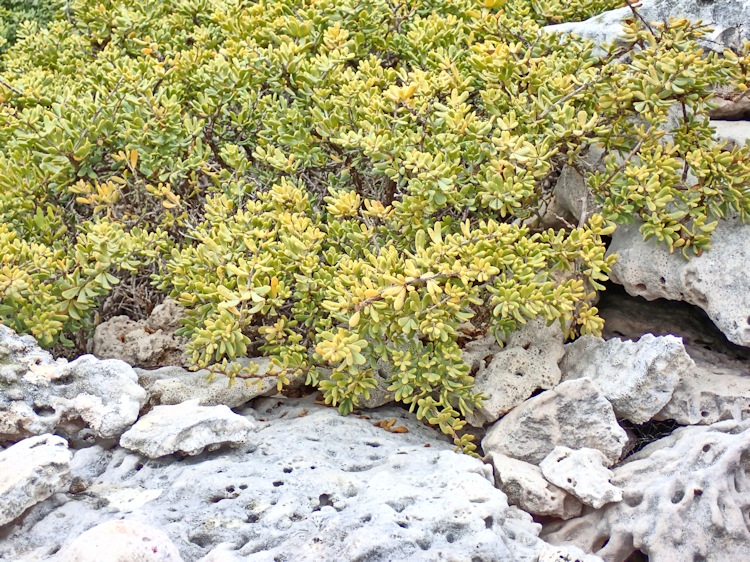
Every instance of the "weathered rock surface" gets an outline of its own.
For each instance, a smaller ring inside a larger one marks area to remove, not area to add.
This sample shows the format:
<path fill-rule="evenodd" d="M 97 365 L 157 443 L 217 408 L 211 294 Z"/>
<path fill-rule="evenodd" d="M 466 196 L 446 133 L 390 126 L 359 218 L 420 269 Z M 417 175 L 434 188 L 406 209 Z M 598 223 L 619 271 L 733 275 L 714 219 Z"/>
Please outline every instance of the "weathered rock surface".
<path fill-rule="evenodd" d="M 491 427 L 481 443 L 485 453 L 495 452 L 538 465 L 558 444 L 574 448 L 587 447 L 597 449 L 603 452 L 611 465 L 618 461 L 627 442 L 627 434 L 618 424 L 611 405 L 593 382 L 586 377 L 563 382 L 552 390 L 546 391 L 518 406 Z"/>
<path fill-rule="evenodd" d="M 743 147 L 750 137 L 750 122 L 746 121 L 733 121 L 711 120 L 711 126 L 715 128 L 714 138 L 719 141 L 727 141 L 728 144 L 726 149 L 730 149 L 734 146 Z M 746 109 L 750 117 L 750 100 L 746 100 Z"/>
<path fill-rule="evenodd" d="M 701 307 L 729 340 L 739 345 L 750 346 L 750 224 L 745 225 L 738 219 L 721 220 L 712 235 L 712 248 L 700 256 L 693 257 L 688 261 L 678 252 L 671 254 L 665 246 L 659 244 L 653 239 L 644 241 L 639 231 L 639 224 L 622 225 L 614 232 L 608 253 L 620 255 L 610 274 L 612 280 L 623 285 L 629 294 L 643 297 L 649 300 L 660 298 L 685 301 Z"/>
<path fill-rule="evenodd" d="M 623 562 L 638 549 L 651 560 L 702 560 L 706 562 L 721 562 L 731 560 L 745 560 L 750 549 L 750 533 L 748 515 L 750 504 L 750 420 L 721 422 L 714 425 L 680 428 L 671 435 L 651 444 L 614 469 L 613 484 L 623 489 L 623 502 L 608 504 L 597 510 L 588 510 L 580 517 L 547 526 L 543 536 L 554 544 L 573 543 L 587 552 L 594 552 L 609 562 Z"/>
<path fill-rule="evenodd" d="M 498 453 L 489 453 L 487 457 L 494 467 L 495 485 L 506 494 L 510 503 L 533 515 L 550 516 L 562 519 L 568 519 L 580 515 L 583 508 L 582 504 L 577 498 L 546 480 L 539 467 Z"/>
<path fill-rule="evenodd" d="M 276 377 L 263 377 L 253 380 L 249 380 L 247 384 L 240 380 L 230 387 L 226 377 L 218 376 L 209 382 L 207 369 L 191 372 L 179 366 L 169 366 L 154 370 L 135 369 L 141 385 L 147 390 L 150 404 L 173 405 L 198 398 L 201 406 L 225 405 L 231 408 L 235 408 L 244 404 L 257 397 L 271 393 L 276 393 L 277 383 Z M 254 363 L 258 364 L 257 375 L 266 375 L 270 366 L 270 360 L 266 358 L 240 360 L 245 364 Z"/>
<path fill-rule="evenodd" d="M 681 337 L 688 354 L 696 365 L 683 374 L 682 380 L 676 387 L 669 403 L 653 418 L 658 420 L 671 419 L 682 425 L 710 424 L 727 419 L 750 419 L 750 402 L 747 398 L 750 394 L 750 349 L 732 344 L 699 309 L 686 303 L 663 300 L 648 301 L 609 289 L 599 304 L 600 314 L 605 320 L 604 336 L 637 339 L 647 332 L 652 332 L 657 335 L 675 334 Z"/>
<path fill-rule="evenodd" d="M 326 560 L 484 560 L 515 562 L 536 562 L 543 552 L 559 561 L 584 555 L 573 549 L 560 552 L 536 538 L 540 528 L 528 515 L 507 504 L 506 496 L 493 485 L 491 467 L 469 456 L 453 453 L 451 444 L 399 407 L 372 411 L 370 419 L 339 416 L 335 409 L 319 407 L 311 401 L 266 400 L 258 403 L 256 416 L 265 420 L 251 442 L 231 450 L 223 450 L 181 460 L 171 457 L 149 460 L 120 448 L 100 454 L 110 457 L 106 468 L 83 493 L 36 505 L 25 519 L 6 529 L 6 539 L 0 542 L 0 557 L 17 562 L 48 559 L 57 548 L 64 552 L 81 533 L 106 521 L 125 518 L 163 531 L 174 544 L 185 561 L 192 562 L 217 551 L 212 560 L 294 560 L 300 562 Z M 394 419 L 409 432 L 391 433 L 373 425 L 376 420 Z"/>
<path fill-rule="evenodd" d="M 642 0 L 639 4 L 638 12 L 647 22 L 662 22 L 670 19 L 683 17 L 693 21 L 702 20 L 704 24 L 710 24 L 714 31 L 706 36 L 705 46 L 721 52 L 725 46 L 735 46 L 750 38 L 750 32 L 745 24 L 750 18 L 750 3 L 744 0 L 739 1 L 683 0 Z M 548 26 L 544 28 L 547 32 L 564 33 L 573 33 L 601 45 L 610 42 L 622 33 L 622 21 L 632 15 L 631 8 L 625 7 L 600 14 L 582 22 L 571 22 Z"/>
<path fill-rule="evenodd" d="M 255 425 L 246 418 L 234 413 L 226 406 L 200 406 L 197 399 L 176 405 L 158 406 L 137 421 L 134 426 L 122 435 L 120 439 L 121 446 L 151 458 L 156 458 L 179 452 L 188 455 L 199 455 L 204 449 L 213 450 L 224 445 L 235 446 L 246 442 Z"/>
<path fill-rule="evenodd" d="M 64 360 L 53 361 L 51 356 L 38 348 L 34 340 L 28 336 L 19 337 L 7 327 L 0 325 L 0 440 L 13 441 L 46 433 L 57 433 L 78 441 L 117 437 L 137 419 L 140 408 L 146 401 L 146 393 L 137 383 L 137 376 L 131 367 L 121 361 L 113 360 L 101 361 L 90 355 L 85 355 L 69 363 Z"/>
<path fill-rule="evenodd" d="M 541 472 L 548 481 L 573 495 L 587 505 L 599 508 L 608 503 L 622 501 L 622 490 L 610 484 L 613 473 L 606 467 L 607 459 L 601 451 L 587 448 L 577 449 L 571 449 L 567 447 L 557 446 L 540 464 Z"/>
<path fill-rule="evenodd" d="M 111 520 L 96 526 L 80 535 L 58 558 L 59 562 L 148 562 L 184 562 L 179 552 L 170 539 L 161 531 L 136 521 L 120 520 Z"/>
<path fill-rule="evenodd" d="M 560 366 L 563 380 L 587 377 L 594 381 L 611 404 L 617 417 L 641 424 L 653 418 L 671 399 L 675 388 L 685 374 L 695 367 L 679 338 L 672 336 L 657 337 L 647 333 L 636 342 L 615 339 L 605 340 L 592 336 L 584 336 L 565 346 L 565 356 Z"/>
<path fill-rule="evenodd" d="M 184 351 L 187 340 L 174 334 L 180 326 L 179 321 L 183 314 L 182 310 L 174 300 L 168 298 L 161 304 L 155 307 L 148 319 L 135 322 L 126 316 L 116 316 L 96 327 L 91 349 L 95 356 L 104 359 L 120 359 L 133 366 L 145 368 L 154 368 L 170 365 L 189 366 L 189 359 Z"/>
<path fill-rule="evenodd" d="M 520 330 L 511 336 L 505 348 L 494 355 L 489 364 L 479 370 L 475 378 L 475 390 L 484 394 L 487 398 L 478 409 L 467 417 L 468 422 L 477 427 L 493 421 L 530 397 L 535 390 L 552 388 L 559 383 L 561 374 L 558 364 L 564 354 L 562 330 L 557 322 L 548 327 L 543 319 L 537 319 L 529 322 Z"/>
<path fill-rule="evenodd" d="M 19 516 L 28 508 L 45 499 L 65 486 L 70 478 L 70 463 L 72 455 L 68 449 L 66 441 L 60 437 L 47 434 L 26 439 L 0 452 L 0 526 L 5 525 Z"/>

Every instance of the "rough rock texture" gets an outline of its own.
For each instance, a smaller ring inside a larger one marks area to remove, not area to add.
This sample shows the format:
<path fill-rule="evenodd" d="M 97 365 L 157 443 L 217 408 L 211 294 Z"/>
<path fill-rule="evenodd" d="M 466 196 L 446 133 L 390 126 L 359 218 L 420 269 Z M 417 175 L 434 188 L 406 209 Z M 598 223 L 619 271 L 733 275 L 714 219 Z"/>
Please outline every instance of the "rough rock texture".
<path fill-rule="evenodd" d="M 670 254 L 667 248 L 653 240 L 643 241 L 638 224 L 619 226 L 613 234 L 608 253 L 620 255 L 610 274 L 612 280 L 623 285 L 631 295 L 641 296 L 649 300 L 660 298 L 685 301 L 701 307 L 729 340 L 739 345 L 750 346 L 750 234 L 750 224 L 745 225 L 738 219 L 721 220 L 712 236 L 712 248 L 699 256 L 686 261 L 680 252 Z"/>
<path fill-rule="evenodd" d="M 218 376 L 209 382 L 207 369 L 191 372 L 179 366 L 169 366 L 154 370 L 135 369 L 140 383 L 148 392 L 150 404 L 173 405 L 198 398 L 201 406 L 225 405 L 231 408 L 240 406 L 259 396 L 271 393 L 276 393 L 277 381 L 276 377 L 264 377 L 248 381 L 247 385 L 241 381 L 230 387 L 226 377 Z M 259 359 L 243 359 L 242 362 L 247 363 L 253 362 L 259 364 L 258 375 L 267 374 L 271 362 L 266 358 Z"/>
<path fill-rule="evenodd" d="M 490 453 L 487 457 L 494 467 L 495 481 L 496 486 L 507 494 L 510 503 L 533 515 L 550 516 L 562 519 L 568 519 L 580 515 L 583 508 L 582 502 L 564 490 L 552 484 L 545 479 L 540 468 L 534 465 L 498 453 Z"/>
<path fill-rule="evenodd" d="M 166 299 L 163 303 L 155 307 L 148 319 L 135 322 L 126 316 L 116 316 L 96 327 L 91 350 L 95 356 L 104 359 L 120 359 L 131 365 L 146 368 L 154 368 L 169 365 L 189 365 L 189 360 L 185 352 L 186 339 L 175 335 L 176 329 L 180 327 L 179 321 L 183 314 L 182 310 L 173 299 Z"/>
<path fill-rule="evenodd" d="M 85 355 L 69 363 L 63 360 L 53 361 L 50 355 L 40 350 L 33 339 L 28 336 L 19 337 L 7 327 L 0 325 L 0 441 L 16 441 L 26 437 L 48 433 L 57 433 L 78 441 L 90 441 L 96 438 L 112 438 L 118 436 L 137 419 L 140 408 L 146 401 L 146 393 L 137 383 L 137 376 L 131 367 L 118 360 L 101 361 L 90 355 Z"/>
<path fill-rule="evenodd" d="M 598 509 L 609 502 L 617 502 L 622 500 L 622 490 L 610 484 L 613 473 L 605 467 L 607 460 L 602 452 L 594 449 L 585 448 L 573 450 L 567 447 L 557 446 L 540 464 L 541 472 L 548 481 L 575 496 L 584 503 Z"/>
<path fill-rule="evenodd" d="M 70 463 L 72 455 L 68 449 L 66 441 L 60 437 L 47 434 L 26 439 L 0 452 L 0 526 L 4 525 L 19 516 L 29 507 L 47 498 L 67 484 L 70 478 Z"/>
<path fill-rule="evenodd" d="M 606 505 L 598 510 L 588 510 L 580 517 L 546 527 L 544 537 L 555 544 L 573 543 L 589 552 L 595 552 L 608 562 L 623 562 L 637 549 L 654 561 L 691 561 L 718 562 L 746 560 L 750 547 L 750 478 L 750 420 L 721 422 L 714 425 L 681 428 L 669 436 L 651 444 L 625 461 L 623 465 L 614 469 L 613 484 L 623 489 L 624 501 Z"/>
<path fill-rule="evenodd" d="M 184 562 L 179 552 L 170 539 L 161 531 L 136 521 L 121 520 L 111 520 L 96 526 L 80 535 L 58 558 L 59 562 L 100 562 L 104 560 L 108 562 Z"/>
<path fill-rule="evenodd" d="M 724 46 L 732 46 L 750 38 L 750 30 L 746 24 L 750 17 L 750 2 L 743 0 L 642 0 L 639 4 L 638 12 L 649 22 L 665 22 L 671 17 L 677 18 L 684 17 L 692 21 L 702 20 L 704 24 L 709 24 L 714 29 L 703 42 L 707 47 L 722 52 Z M 548 26 L 544 28 L 547 32 L 564 33 L 573 33 L 599 44 L 609 43 L 622 33 L 622 20 L 632 15 L 630 8 L 625 7 L 605 12 L 582 22 L 572 22 Z"/>
<path fill-rule="evenodd" d="M 374 561 L 429 560 L 536 562 L 542 552 L 555 553 L 555 549 L 536 539 L 541 527 L 526 514 L 507 504 L 506 496 L 493 486 L 491 468 L 479 460 L 452 452 L 452 444 L 399 407 L 372 411 L 370 419 L 339 416 L 335 409 L 319 407 L 310 401 L 267 400 L 258 404 L 256 416 L 266 418 L 251 444 L 185 459 L 165 458 L 149 460 L 119 448 L 110 453 L 108 465 L 85 492 L 37 504 L 25 519 L 9 527 L 0 546 L 0 558 L 21 562 L 46 559 L 58 548 L 64 549 L 83 532 L 105 521 L 124 518 L 157 528 L 169 536 L 186 562 L 196 561 L 215 549 L 223 552 L 223 560 L 270 561 L 370 560 Z M 376 420 L 394 419 L 409 432 L 394 434 L 373 425 Z M 559 554 L 573 560 L 578 551 L 567 551 Z"/>
<path fill-rule="evenodd" d="M 595 448 L 603 452 L 611 465 L 618 461 L 627 442 L 627 435 L 617 422 L 612 407 L 595 384 L 587 377 L 564 382 L 552 390 L 546 391 L 518 406 L 491 427 L 481 443 L 485 453 L 496 452 L 537 465 L 558 445 Z"/>
<path fill-rule="evenodd" d="M 731 149 L 734 145 L 742 147 L 750 138 L 750 122 L 746 121 L 731 121 L 711 120 L 711 126 L 715 128 L 714 139 L 721 141 L 723 140 L 728 141 L 727 149 Z M 746 109 L 750 117 L 750 100 L 746 100 Z"/>
<path fill-rule="evenodd" d="M 587 377 L 594 381 L 611 404 L 617 417 L 627 419 L 639 425 L 653 418 L 671 399 L 675 388 L 685 374 L 695 367 L 679 338 L 672 336 L 657 337 L 647 333 L 636 342 L 613 339 L 605 341 L 601 338 L 586 335 L 565 346 L 565 356 L 560 366 L 564 380 Z"/>
<path fill-rule="evenodd" d="M 548 327 L 542 318 L 527 323 L 521 330 L 511 336 L 505 348 L 494 356 L 488 365 L 478 371 L 475 377 L 475 390 L 487 396 L 481 407 L 467 417 L 468 422 L 477 427 L 494 421 L 531 396 L 535 390 L 552 388 L 559 383 L 561 375 L 558 365 L 564 354 L 562 330 L 557 322 Z"/>
<path fill-rule="evenodd" d="M 672 419 L 683 425 L 708 424 L 727 419 L 750 419 L 750 402 L 747 398 L 750 394 L 750 349 L 731 344 L 699 308 L 684 303 L 663 300 L 649 301 L 610 289 L 599 303 L 600 314 L 605 320 L 604 336 L 637 339 L 648 331 L 657 335 L 674 334 L 682 338 L 686 350 L 696 366 L 684 374 L 682 380 L 677 386 L 670 401 L 654 419 Z"/>
<path fill-rule="evenodd" d="M 224 445 L 238 445 L 246 442 L 255 425 L 246 418 L 234 413 L 226 406 L 200 406 L 197 399 L 176 405 L 158 406 L 137 421 L 135 425 L 120 437 L 120 446 L 140 453 L 150 458 L 157 458 L 178 452 L 189 455 L 199 455 L 204 449 L 213 450 Z"/>

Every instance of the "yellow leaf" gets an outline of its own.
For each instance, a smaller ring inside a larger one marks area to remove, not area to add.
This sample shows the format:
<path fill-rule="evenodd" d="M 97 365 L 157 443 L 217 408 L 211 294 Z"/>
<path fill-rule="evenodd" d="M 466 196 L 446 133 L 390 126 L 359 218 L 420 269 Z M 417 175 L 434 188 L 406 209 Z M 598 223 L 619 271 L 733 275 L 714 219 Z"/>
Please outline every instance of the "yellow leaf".
<path fill-rule="evenodd" d="M 356 311 L 351 317 L 349 321 L 349 328 L 353 328 L 357 326 L 360 320 L 361 316 L 359 311 Z"/>
<path fill-rule="evenodd" d="M 129 162 L 131 169 L 135 170 L 138 158 L 138 154 L 136 150 L 135 149 L 131 149 L 129 153 Z"/>

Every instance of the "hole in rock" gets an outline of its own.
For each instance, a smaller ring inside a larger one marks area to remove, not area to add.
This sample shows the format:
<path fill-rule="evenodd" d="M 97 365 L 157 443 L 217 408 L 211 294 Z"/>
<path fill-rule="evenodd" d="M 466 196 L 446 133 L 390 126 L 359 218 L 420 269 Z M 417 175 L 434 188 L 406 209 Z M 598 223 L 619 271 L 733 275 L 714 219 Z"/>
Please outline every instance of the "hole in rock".
<path fill-rule="evenodd" d="M 40 417 L 50 417 L 56 414 L 55 410 L 51 406 L 45 405 L 40 405 L 34 404 L 33 409 L 34 413 Z"/>
<path fill-rule="evenodd" d="M 333 502 L 330 495 L 324 493 L 319 496 L 318 501 L 318 505 L 312 510 L 313 512 L 320 511 L 324 507 L 333 507 Z M 362 521 L 365 522 L 369 521 L 372 518 L 368 515 L 363 518 Z"/>
<path fill-rule="evenodd" d="M 700 489 L 694 489 L 693 492 L 695 496 L 701 496 L 703 493 L 704 492 Z"/>
<path fill-rule="evenodd" d="M 244 490 L 248 488 L 248 485 L 244 484 L 241 484 L 239 487 L 240 490 Z"/>
<path fill-rule="evenodd" d="M 622 562 L 649 562 L 649 558 L 646 554 L 639 550 L 635 550 Z"/>
<path fill-rule="evenodd" d="M 144 466 L 144 464 L 142 463 L 137 463 L 135 466 L 135 470 L 138 471 L 140 471 Z"/>
<path fill-rule="evenodd" d="M 284 482 L 280 481 L 277 481 L 273 482 L 273 484 L 274 487 L 279 487 L 284 485 Z"/>
<path fill-rule="evenodd" d="M 376 448 L 381 446 L 381 443 L 373 442 L 365 442 L 366 445 L 372 447 Z"/>
<path fill-rule="evenodd" d="M 363 523 L 367 523 L 370 522 L 372 518 L 371 515 L 365 515 L 359 520 Z"/>
<path fill-rule="evenodd" d="M 596 553 L 597 552 L 604 548 L 608 543 L 611 537 L 607 536 L 602 536 L 604 537 L 600 537 L 593 543 L 592 548 L 592 552 Z"/>
<path fill-rule="evenodd" d="M 679 489 L 681 490 L 677 490 L 672 494 L 671 501 L 674 505 L 675 504 L 679 503 L 684 497 L 685 493 L 684 494 L 684 490 Z"/>
<path fill-rule="evenodd" d="M 666 283 L 666 280 L 663 276 L 659 278 L 659 283 L 663 285 L 667 284 Z"/>
<path fill-rule="evenodd" d="M 641 450 L 649 444 L 661 438 L 669 435 L 676 429 L 681 426 L 673 420 L 667 420 L 657 421 L 653 420 L 640 424 L 635 424 L 624 419 L 618 421 L 623 428 L 630 431 L 634 437 L 634 441 L 631 445 L 633 450 L 628 451 L 624 458 L 625 458 Z"/>
<path fill-rule="evenodd" d="M 522 372 L 518 371 L 515 374 L 516 377 L 522 377 L 525 375 Z"/>
<path fill-rule="evenodd" d="M 705 411 L 701 411 L 701 416 L 703 417 L 707 417 L 709 416 L 709 412 Z"/>
<path fill-rule="evenodd" d="M 258 522 L 260 518 L 257 514 L 251 513 L 249 513 L 246 517 L 246 521 L 249 523 L 254 523 Z"/>
<path fill-rule="evenodd" d="M 711 448 L 709 444 L 707 444 L 703 446 L 702 451 L 704 452 L 708 452 L 710 449 Z"/>
<path fill-rule="evenodd" d="M 494 523 L 494 518 L 491 516 L 487 516 L 489 517 L 484 518 L 485 525 L 487 529 L 493 528 L 492 527 Z"/>
<path fill-rule="evenodd" d="M 646 291 L 647 287 L 645 284 L 641 283 L 640 283 L 635 286 L 635 288 L 639 291 Z"/>
<path fill-rule="evenodd" d="M 524 350 L 528 350 L 530 348 L 531 344 L 531 342 L 528 342 L 524 344 L 523 343 L 522 347 Z"/>
<path fill-rule="evenodd" d="M 406 522 L 399 521 L 398 523 L 397 521 L 397 525 L 402 528 L 408 528 L 409 526 L 410 525 Z"/>
<path fill-rule="evenodd" d="M 429 550 L 431 546 L 431 542 L 429 540 L 425 539 L 417 539 L 416 542 L 420 549 L 424 551 L 425 551 Z"/>
<path fill-rule="evenodd" d="M 693 562 L 706 562 L 706 557 L 698 553 L 696 553 L 693 558 Z"/>
<path fill-rule="evenodd" d="M 231 493 L 235 492 L 235 487 L 230 485 L 231 486 L 228 486 L 224 489 L 228 492 Z"/>
<path fill-rule="evenodd" d="M 626 493 L 623 498 L 625 503 L 630 507 L 635 507 L 641 504 L 643 497 L 641 493 Z"/>
<path fill-rule="evenodd" d="M 283 469 L 283 472 L 288 474 L 289 473 L 290 473 L 294 470 L 290 467 L 287 467 Z"/>

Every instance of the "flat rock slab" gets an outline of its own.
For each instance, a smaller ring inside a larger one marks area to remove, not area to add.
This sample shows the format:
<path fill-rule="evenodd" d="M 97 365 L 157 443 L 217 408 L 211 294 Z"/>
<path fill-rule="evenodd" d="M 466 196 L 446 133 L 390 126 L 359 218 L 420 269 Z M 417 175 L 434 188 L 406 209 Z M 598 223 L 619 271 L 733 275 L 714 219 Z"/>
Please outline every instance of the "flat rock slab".
<path fill-rule="evenodd" d="M 106 521 L 121 519 L 139 522 L 167 534 L 185 562 L 193 562 L 210 555 L 209 560 L 222 560 L 318 562 L 322 560 L 366 560 L 374 562 L 409 560 L 483 560 L 501 562 L 536 562 L 543 551 L 553 555 L 557 550 L 536 537 L 541 528 L 528 514 L 508 505 L 505 494 L 494 486 L 491 467 L 474 458 L 456 453 L 440 434 L 400 408 L 383 408 L 363 417 L 339 415 L 334 409 L 318 406 L 310 399 L 295 401 L 265 399 L 254 413 L 260 427 L 249 442 L 237 448 L 180 459 L 169 457 L 149 460 L 123 449 L 93 451 L 106 459 L 106 467 L 83 475 L 90 484 L 85 492 L 69 495 L 65 501 L 39 503 L 25 519 L 9 529 L 0 546 L 0 558 L 17 561 L 46 560 L 57 548 L 62 552 L 83 532 Z M 373 424 L 385 420 L 394 420 L 392 427 L 404 427 L 407 432 L 393 433 Z M 565 555 L 582 552 L 563 548 Z"/>
<path fill-rule="evenodd" d="M 601 451 L 586 448 L 573 450 L 567 447 L 557 446 L 540 464 L 540 468 L 544 476 L 548 481 L 575 496 L 584 503 L 598 509 L 609 502 L 617 502 L 622 500 L 622 490 L 610 484 L 613 473 L 605 467 L 607 460 Z"/>
<path fill-rule="evenodd" d="M 606 341 L 593 336 L 584 336 L 565 346 L 566 355 L 561 364 L 563 380 L 587 377 L 594 381 L 611 404 L 618 418 L 623 418 L 640 425 L 652 419 L 671 399 L 676 386 L 696 366 L 688 355 L 680 338 L 669 336 L 657 337 L 646 333 L 636 343 L 615 338 Z"/>
<path fill-rule="evenodd" d="M 537 465 L 558 445 L 595 448 L 603 452 L 611 465 L 618 461 L 627 442 L 627 434 L 618 424 L 611 405 L 596 385 L 588 377 L 567 381 L 524 402 L 494 424 L 488 431 L 481 443 L 485 453 L 495 452 Z"/>
<path fill-rule="evenodd" d="M 235 446 L 246 442 L 255 425 L 250 420 L 233 412 L 226 406 L 199 406 L 199 400 L 195 399 L 178 405 L 158 406 L 137 421 L 133 427 L 122 435 L 120 439 L 121 446 L 151 458 L 156 458 L 177 453 L 189 455 L 197 455 L 207 448 L 213 450 L 224 445 Z"/>
<path fill-rule="evenodd" d="M 47 434 L 26 439 L 0 452 L 0 527 L 12 521 L 30 507 L 47 498 L 64 487 L 70 479 L 70 466 L 72 455 L 67 446 L 67 442 L 63 438 Z"/>

